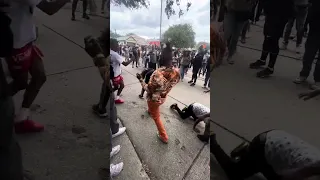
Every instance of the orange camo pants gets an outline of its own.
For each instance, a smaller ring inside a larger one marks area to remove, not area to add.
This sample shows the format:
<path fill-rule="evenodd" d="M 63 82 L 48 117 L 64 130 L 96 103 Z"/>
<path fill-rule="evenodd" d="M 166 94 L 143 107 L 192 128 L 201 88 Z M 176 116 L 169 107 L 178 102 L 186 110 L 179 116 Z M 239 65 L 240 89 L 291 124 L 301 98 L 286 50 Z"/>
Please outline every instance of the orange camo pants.
<path fill-rule="evenodd" d="M 150 101 L 150 100 L 146 103 L 148 103 L 148 111 L 155 122 L 160 136 L 162 140 L 167 141 L 168 141 L 168 136 L 166 132 L 165 128 L 160 117 L 160 105 L 164 104 L 162 103 L 157 102 L 153 101 Z"/>

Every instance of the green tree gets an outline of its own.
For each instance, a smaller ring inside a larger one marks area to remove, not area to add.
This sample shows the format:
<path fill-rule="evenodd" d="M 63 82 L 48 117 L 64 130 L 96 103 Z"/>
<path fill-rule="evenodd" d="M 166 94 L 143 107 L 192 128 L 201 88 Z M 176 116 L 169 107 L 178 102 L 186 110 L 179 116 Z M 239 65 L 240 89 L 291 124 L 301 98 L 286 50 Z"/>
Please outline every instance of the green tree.
<path fill-rule="evenodd" d="M 189 2 L 187 3 L 186 8 L 187 9 L 182 9 L 180 5 L 182 0 L 166 0 L 165 7 L 165 12 L 168 18 L 168 20 L 171 16 L 176 15 L 177 11 L 180 18 L 184 13 L 186 11 L 188 11 L 191 5 L 191 3 Z M 144 8 L 142 7 L 148 8 L 150 4 L 149 0 L 111 0 L 110 2 L 115 5 L 122 6 L 124 6 L 130 9 L 137 9 Z M 178 9 L 174 9 L 173 5 L 176 4 L 178 7 Z"/>
<path fill-rule="evenodd" d="M 179 25 L 174 25 L 169 27 L 168 30 L 165 31 L 162 37 L 164 38 L 161 40 L 165 41 L 170 40 L 171 44 L 175 47 L 180 48 L 185 48 L 194 47 L 195 45 L 195 33 L 193 29 L 192 25 L 188 24 L 177 24 Z"/>

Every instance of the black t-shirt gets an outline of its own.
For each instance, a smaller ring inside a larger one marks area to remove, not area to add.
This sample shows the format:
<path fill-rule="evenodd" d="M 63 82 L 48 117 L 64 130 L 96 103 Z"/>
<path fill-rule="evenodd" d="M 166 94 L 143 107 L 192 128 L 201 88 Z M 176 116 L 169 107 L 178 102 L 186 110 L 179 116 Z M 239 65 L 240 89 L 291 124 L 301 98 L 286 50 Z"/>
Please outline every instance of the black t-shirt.
<path fill-rule="evenodd" d="M 137 49 L 133 49 L 133 55 L 136 57 L 138 57 L 138 54 Z"/>

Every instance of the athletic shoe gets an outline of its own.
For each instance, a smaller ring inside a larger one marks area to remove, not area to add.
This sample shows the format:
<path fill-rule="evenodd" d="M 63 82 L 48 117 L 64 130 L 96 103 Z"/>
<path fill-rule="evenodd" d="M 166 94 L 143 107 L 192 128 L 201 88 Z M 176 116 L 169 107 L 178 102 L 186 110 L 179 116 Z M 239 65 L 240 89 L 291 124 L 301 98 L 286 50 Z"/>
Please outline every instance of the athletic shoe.
<path fill-rule="evenodd" d="M 246 150 L 249 145 L 247 142 L 244 142 L 239 145 L 233 150 L 232 150 L 230 154 L 231 158 L 236 159 L 237 157 L 241 157 L 241 156 L 245 150 Z"/>
<path fill-rule="evenodd" d="M 112 134 L 112 138 L 118 137 L 118 136 L 122 134 L 126 131 L 126 127 L 122 127 L 120 128 L 119 128 L 118 132 L 114 134 Z"/>
<path fill-rule="evenodd" d="M 193 80 L 187 82 L 190 83 L 188 84 L 193 83 Z"/>
<path fill-rule="evenodd" d="M 311 91 L 312 90 L 320 89 L 320 82 L 316 82 L 314 83 L 310 86 Z"/>
<path fill-rule="evenodd" d="M 249 67 L 252 69 L 256 69 L 261 68 L 261 67 L 266 65 L 266 62 L 262 60 L 257 60 L 257 61 L 250 64 Z"/>
<path fill-rule="evenodd" d="M 44 130 L 44 126 L 38 123 L 28 119 L 26 120 L 24 120 L 20 122 L 15 123 L 14 127 L 15 129 L 15 133 L 20 134 L 29 133 L 40 132 Z"/>
<path fill-rule="evenodd" d="M 90 18 L 87 14 L 83 14 L 82 18 L 89 20 Z"/>
<path fill-rule="evenodd" d="M 300 76 L 301 77 L 297 77 L 293 82 L 296 84 L 301 84 L 306 82 L 307 78 L 308 77 L 304 77 Z"/>
<path fill-rule="evenodd" d="M 228 64 L 233 65 L 235 63 L 233 59 L 234 58 L 228 57 L 227 60 L 226 60 Z"/>
<path fill-rule="evenodd" d="M 272 73 L 273 75 L 273 70 L 267 67 L 268 68 L 266 68 L 263 70 L 258 72 L 257 75 L 258 78 L 264 78 L 269 77 Z"/>
<path fill-rule="evenodd" d="M 123 163 L 122 161 L 121 163 L 115 164 L 111 164 L 110 167 L 110 173 L 111 177 L 114 177 L 119 175 L 123 169 L 124 164 Z"/>
<path fill-rule="evenodd" d="M 74 15 L 72 15 L 71 20 L 74 21 L 76 20 Z"/>
<path fill-rule="evenodd" d="M 168 140 L 164 140 L 159 134 L 158 132 L 157 135 L 157 136 L 161 141 L 162 142 L 166 144 L 168 144 Z"/>
<path fill-rule="evenodd" d="M 190 86 L 195 86 L 195 83 L 191 83 Z"/>
<path fill-rule="evenodd" d="M 171 109 L 173 110 L 176 109 L 177 105 L 176 103 L 175 103 L 171 105 L 170 108 Z"/>
<path fill-rule="evenodd" d="M 93 105 L 92 108 L 93 112 L 100 117 L 104 118 L 105 116 L 106 118 L 107 114 L 105 107 L 104 109 L 100 109 L 99 106 L 100 105 Z"/>
<path fill-rule="evenodd" d="M 139 98 L 142 99 L 144 98 L 143 95 L 139 94 Z"/>
<path fill-rule="evenodd" d="M 124 100 L 123 100 L 119 98 L 120 99 L 115 100 L 115 104 L 123 104 L 124 102 Z"/>
<path fill-rule="evenodd" d="M 111 158 L 120 152 L 121 147 L 122 146 L 118 145 L 114 147 L 113 146 L 111 153 L 110 154 L 110 158 Z"/>

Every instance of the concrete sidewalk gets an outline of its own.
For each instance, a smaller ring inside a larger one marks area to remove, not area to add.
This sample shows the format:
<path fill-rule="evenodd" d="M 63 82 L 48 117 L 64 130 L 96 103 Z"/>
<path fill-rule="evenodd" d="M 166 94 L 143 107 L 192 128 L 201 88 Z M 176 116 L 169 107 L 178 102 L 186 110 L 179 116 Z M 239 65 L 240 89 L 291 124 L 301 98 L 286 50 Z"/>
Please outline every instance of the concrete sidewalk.
<path fill-rule="evenodd" d="M 123 98 L 127 101 L 123 104 L 118 106 L 118 113 L 122 123 L 127 127 L 127 133 L 136 151 L 148 174 L 150 179 L 165 180 L 169 179 L 176 180 L 186 179 L 190 180 L 195 179 L 209 179 L 210 171 L 209 164 L 210 160 L 209 151 L 209 147 L 197 139 L 196 134 L 192 129 L 193 124 L 192 120 L 182 120 L 173 112 L 169 109 L 170 104 L 177 103 L 180 107 L 193 102 L 199 102 L 210 107 L 209 94 L 204 94 L 201 85 L 204 83 L 200 81 L 196 87 L 190 87 L 188 83 L 184 82 L 179 83 L 170 93 L 168 98 L 161 108 L 161 115 L 170 139 L 168 145 L 164 144 L 156 138 L 157 129 L 153 121 L 146 112 L 147 108 L 146 102 L 138 97 L 142 87 L 134 76 L 137 72 L 141 72 L 142 68 L 133 68 L 129 65 L 128 67 L 123 67 L 123 74 L 126 86 L 123 92 Z M 117 179 L 125 179 L 132 170 L 129 168 L 125 168 L 125 170 Z M 125 163 L 125 167 L 132 167 L 132 163 L 126 166 L 126 162 L 130 161 L 130 157 L 119 153 Z"/>
<path fill-rule="evenodd" d="M 54 16 L 48 16 L 37 10 L 36 20 L 39 28 L 39 38 L 37 43 L 45 55 L 44 62 L 48 79 L 36 100 L 33 110 L 33 119 L 45 125 L 45 131 L 38 134 L 18 136 L 24 155 L 24 167 L 33 172 L 37 179 L 46 180 L 70 180 L 107 179 L 100 169 L 109 166 L 108 160 L 110 145 L 106 132 L 110 129 L 106 119 L 99 119 L 92 114 L 90 106 L 98 101 L 101 84 L 99 75 L 90 58 L 83 50 L 83 38 L 87 35 L 99 36 L 106 22 L 104 18 L 95 17 L 88 21 L 81 20 L 74 22 L 69 21 L 69 10 L 62 10 Z M 112 159 L 113 164 L 122 161 L 126 164 L 124 170 L 117 179 L 191 179 L 209 179 L 209 147 L 198 140 L 192 129 L 192 121 L 183 122 L 173 113 L 168 108 L 170 104 L 180 102 L 187 104 L 197 101 L 209 106 L 209 94 L 203 94 L 200 86 L 192 88 L 187 84 L 179 84 L 170 95 L 176 99 L 169 98 L 162 108 L 162 113 L 170 138 L 170 145 L 164 145 L 158 141 L 154 122 L 145 113 L 145 102 L 137 97 L 140 90 L 140 86 L 132 75 L 136 73 L 135 69 L 128 69 L 124 74 L 127 86 L 123 94 L 127 102 L 118 107 L 119 119 L 128 128 L 127 133 L 114 139 L 113 145 L 122 144 L 122 151 Z M 16 107 L 18 111 L 22 96 L 22 92 L 15 96 Z"/>

